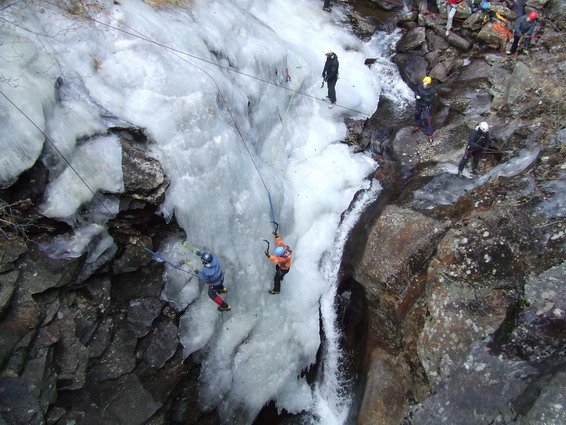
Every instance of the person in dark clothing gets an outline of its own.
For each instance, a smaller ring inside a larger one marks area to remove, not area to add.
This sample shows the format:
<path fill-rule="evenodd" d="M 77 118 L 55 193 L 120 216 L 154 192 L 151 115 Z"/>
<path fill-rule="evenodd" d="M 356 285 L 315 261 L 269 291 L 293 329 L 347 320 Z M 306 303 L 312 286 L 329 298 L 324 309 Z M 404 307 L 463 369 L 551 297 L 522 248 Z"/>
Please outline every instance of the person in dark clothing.
<path fill-rule="evenodd" d="M 464 154 L 458 166 L 458 177 L 471 157 L 472 160 L 471 169 L 472 174 L 477 174 L 477 168 L 481 154 L 491 146 L 491 139 L 489 131 L 489 126 L 486 122 L 482 122 L 474 128 L 469 134 L 468 141 Z"/>
<path fill-rule="evenodd" d="M 422 85 L 420 85 L 414 90 L 416 103 L 415 106 L 415 124 L 413 130 L 415 132 L 422 130 L 425 135 L 427 135 L 429 142 L 433 141 L 432 137 L 434 130 L 433 131 L 431 112 L 432 106 L 434 102 L 436 91 L 432 86 L 432 78 L 428 76 L 425 76 L 422 81 Z"/>
<path fill-rule="evenodd" d="M 327 96 L 331 103 L 330 108 L 334 106 L 336 102 L 336 97 L 335 86 L 338 78 L 339 70 L 339 64 L 337 56 L 334 52 L 330 51 L 326 53 L 326 60 L 322 74 L 323 81 L 327 83 L 328 92 L 328 96 Z"/>
<path fill-rule="evenodd" d="M 331 12 L 331 9 L 330 0 L 324 0 L 323 10 L 329 12 Z"/>
<path fill-rule="evenodd" d="M 269 291 L 272 294 L 279 294 L 280 290 L 281 282 L 286 274 L 289 272 L 291 266 L 292 256 L 292 251 L 282 240 L 276 230 L 274 233 L 275 241 L 277 247 L 274 252 L 274 255 L 270 255 L 268 251 L 264 252 L 266 256 L 271 262 L 275 263 L 276 272 L 275 272 L 273 289 Z"/>
<path fill-rule="evenodd" d="M 531 38 L 537 27 L 537 22 L 538 14 L 536 11 L 532 11 L 527 14 L 522 16 L 516 21 L 514 29 L 514 36 L 513 41 L 511 47 L 507 53 L 510 54 L 514 54 L 516 51 L 521 37 L 525 36 L 525 49 L 522 50 L 526 53 L 528 53 L 528 49 L 530 45 Z"/>
<path fill-rule="evenodd" d="M 202 252 L 195 249 L 194 253 L 200 256 L 202 263 L 204 267 L 200 272 L 197 268 L 193 270 L 198 277 L 200 281 L 208 285 L 208 297 L 218 305 L 218 311 L 230 311 L 231 307 L 218 295 L 221 293 L 226 293 L 227 291 L 223 284 L 224 280 L 224 273 L 221 268 L 218 258 L 209 252 Z"/>

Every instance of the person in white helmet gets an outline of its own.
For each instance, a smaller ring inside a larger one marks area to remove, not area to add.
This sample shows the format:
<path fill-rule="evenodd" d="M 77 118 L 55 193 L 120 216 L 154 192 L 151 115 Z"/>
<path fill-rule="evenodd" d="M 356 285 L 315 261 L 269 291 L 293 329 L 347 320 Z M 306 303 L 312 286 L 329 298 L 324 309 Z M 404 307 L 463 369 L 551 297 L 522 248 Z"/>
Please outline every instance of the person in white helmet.
<path fill-rule="evenodd" d="M 489 126 L 487 122 L 481 122 L 470 132 L 467 145 L 463 156 L 458 166 L 458 175 L 460 175 L 470 158 L 472 159 L 471 170 L 472 174 L 477 174 L 477 168 L 481 154 L 491 146 L 491 139 L 489 131 Z"/>

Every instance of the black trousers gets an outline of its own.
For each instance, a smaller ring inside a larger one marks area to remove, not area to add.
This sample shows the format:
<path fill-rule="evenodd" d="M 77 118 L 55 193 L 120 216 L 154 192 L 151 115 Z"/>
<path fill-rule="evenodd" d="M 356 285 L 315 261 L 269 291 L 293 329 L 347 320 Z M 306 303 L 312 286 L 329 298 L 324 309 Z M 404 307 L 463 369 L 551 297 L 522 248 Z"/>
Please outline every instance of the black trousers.
<path fill-rule="evenodd" d="M 510 47 L 510 51 L 513 55 L 516 52 L 518 45 L 520 39 L 522 35 L 516 35 L 515 33 L 514 37 L 511 48 Z M 524 42 L 525 48 L 528 48 L 530 45 L 531 38 L 527 36 L 526 35 L 525 44 Z"/>
<path fill-rule="evenodd" d="M 277 292 L 280 292 L 281 282 L 286 274 L 289 272 L 289 269 L 285 270 L 282 269 L 278 266 L 276 266 L 276 272 L 274 278 L 274 285 L 273 290 Z"/>
<path fill-rule="evenodd" d="M 477 172 L 477 168 L 482 152 L 482 150 L 472 151 L 466 150 L 458 166 L 458 172 L 461 173 L 469 160 L 472 159 L 472 163 L 471 166 L 472 172 L 476 173 Z"/>
<path fill-rule="evenodd" d="M 331 102 L 332 103 L 336 103 L 336 95 L 335 86 L 337 82 L 337 78 L 333 78 L 335 79 L 327 80 L 328 96 Z"/>
<path fill-rule="evenodd" d="M 211 300 L 212 300 L 224 290 L 224 284 L 223 286 L 224 278 L 224 274 L 222 274 L 221 280 L 217 282 L 213 283 L 209 283 L 208 295 Z"/>

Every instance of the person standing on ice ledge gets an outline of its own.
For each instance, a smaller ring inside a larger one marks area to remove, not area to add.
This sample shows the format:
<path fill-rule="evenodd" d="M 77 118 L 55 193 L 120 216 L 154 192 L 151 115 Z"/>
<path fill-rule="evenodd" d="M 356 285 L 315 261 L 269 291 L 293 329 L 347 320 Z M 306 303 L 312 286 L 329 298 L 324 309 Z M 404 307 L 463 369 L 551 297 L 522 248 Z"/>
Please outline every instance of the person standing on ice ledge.
<path fill-rule="evenodd" d="M 222 312 L 231 310 L 231 307 L 218 295 L 221 293 L 226 293 L 227 291 L 223 284 L 224 280 L 224 273 L 221 268 L 218 258 L 209 252 L 202 252 L 195 249 L 194 253 L 200 256 L 204 268 L 200 271 L 195 268 L 194 271 L 200 281 L 207 284 L 209 286 L 208 293 L 209 298 L 218 304 L 218 310 Z"/>
<path fill-rule="evenodd" d="M 274 255 L 270 255 L 268 250 L 265 251 L 265 255 L 271 262 L 275 263 L 276 272 L 275 272 L 273 289 L 268 292 L 271 294 L 279 294 L 280 290 L 281 282 L 286 274 L 289 272 L 291 266 L 292 256 L 292 251 L 282 240 L 277 231 L 273 231 L 277 247 L 274 251 Z"/>
<path fill-rule="evenodd" d="M 333 108 L 336 102 L 336 97 L 335 86 L 338 78 L 339 70 L 339 63 L 336 54 L 332 51 L 328 51 L 325 55 L 327 56 L 326 60 L 322 74 L 323 80 L 323 86 L 326 81 L 328 92 L 327 98 L 331 101 L 329 108 Z"/>

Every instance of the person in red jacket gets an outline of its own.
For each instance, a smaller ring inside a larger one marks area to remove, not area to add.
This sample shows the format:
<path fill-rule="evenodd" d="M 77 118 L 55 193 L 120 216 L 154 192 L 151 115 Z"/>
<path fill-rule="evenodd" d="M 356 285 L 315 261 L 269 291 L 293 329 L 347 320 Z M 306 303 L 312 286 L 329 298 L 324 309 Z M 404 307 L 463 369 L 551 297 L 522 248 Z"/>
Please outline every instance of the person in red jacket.
<path fill-rule="evenodd" d="M 447 19 L 446 30 L 445 35 L 448 36 L 452 27 L 452 25 L 453 19 L 458 8 L 460 7 L 464 0 L 446 0 L 447 15 Z"/>
<path fill-rule="evenodd" d="M 271 262 L 275 263 L 276 272 L 275 272 L 273 289 L 268 292 L 271 294 L 279 294 L 280 290 L 281 282 L 290 269 L 292 260 L 292 250 L 283 242 L 278 233 L 274 230 L 275 242 L 277 247 L 274 251 L 274 255 L 270 255 L 268 251 L 264 252 L 266 256 Z"/>

